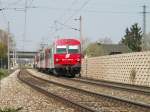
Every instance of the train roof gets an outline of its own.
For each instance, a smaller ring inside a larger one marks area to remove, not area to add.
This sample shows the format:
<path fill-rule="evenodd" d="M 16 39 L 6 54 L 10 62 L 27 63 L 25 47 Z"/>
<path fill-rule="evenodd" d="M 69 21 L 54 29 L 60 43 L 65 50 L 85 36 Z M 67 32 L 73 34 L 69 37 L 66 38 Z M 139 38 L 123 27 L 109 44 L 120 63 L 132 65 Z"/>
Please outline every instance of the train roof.
<path fill-rule="evenodd" d="M 80 40 L 76 38 L 59 38 L 55 40 L 54 43 L 54 44 L 59 45 L 70 44 L 75 45 L 76 44 L 80 44 Z"/>

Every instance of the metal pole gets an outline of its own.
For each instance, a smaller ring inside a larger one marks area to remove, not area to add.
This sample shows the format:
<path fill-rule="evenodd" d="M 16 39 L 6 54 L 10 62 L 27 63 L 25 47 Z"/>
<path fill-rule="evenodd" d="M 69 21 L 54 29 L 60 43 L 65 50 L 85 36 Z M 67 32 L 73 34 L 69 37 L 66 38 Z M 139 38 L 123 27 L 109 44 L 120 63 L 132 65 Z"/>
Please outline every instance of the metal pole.
<path fill-rule="evenodd" d="M 16 47 L 15 49 L 15 67 L 16 65 Z"/>
<path fill-rule="evenodd" d="M 13 69 L 15 65 L 15 52 L 13 47 Z M 14 46 L 13 46 L 14 47 Z"/>
<path fill-rule="evenodd" d="M 23 43 L 23 52 L 24 50 L 24 42 L 26 38 L 26 35 L 27 31 L 26 33 L 27 29 L 27 5 L 28 1 L 26 0 L 25 1 L 25 7 L 24 14 L 25 12 L 24 19 L 24 30 Z"/>
<path fill-rule="evenodd" d="M 10 43 L 10 39 L 9 28 L 9 21 L 8 23 L 8 36 L 7 41 L 8 53 L 7 52 L 8 56 L 8 72 L 10 69 L 10 45 L 9 47 Z"/>
<path fill-rule="evenodd" d="M 146 49 L 146 35 L 145 37 L 146 33 L 146 5 L 143 5 L 143 13 L 142 11 L 143 15 L 143 33 L 142 46 L 142 52 L 144 50 L 144 46 Z"/>
<path fill-rule="evenodd" d="M 82 27 L 82 17 L 81 15 L 79 19 L 80 21 L 80 35 L 81 47 L 81 51 L 83 54 L 83 44 L 84 44 L 83 40 Z"/>
<path fill-rule="evenodd" d="M 147 34 L 146 33 L 146 5 L 144 5 L 143 8 L 143 35 Z"/>

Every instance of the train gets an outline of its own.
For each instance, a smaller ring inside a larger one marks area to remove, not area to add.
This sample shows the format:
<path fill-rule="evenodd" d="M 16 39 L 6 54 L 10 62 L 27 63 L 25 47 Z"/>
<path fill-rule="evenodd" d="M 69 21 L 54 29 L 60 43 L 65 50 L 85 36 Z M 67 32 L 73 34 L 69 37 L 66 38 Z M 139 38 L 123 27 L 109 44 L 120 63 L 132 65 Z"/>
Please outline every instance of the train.
<path fill-rule="evenodd" d="M 81 49 L 81 43 L 79 39 L 73 38 L 57 38 L 59 39 L 55 39 L 50 47 L 45 48 L 37 53 L 35 56 L 34 63 L 35 63 L 35 67 L 40 71 L 51 73 L 52 73 L 57 76 L 66 75 L 64 76 L 75 77 L 78 73 L 80 76 L 81 64 L 82 59 L 81 61 L 82 56 Z"/>

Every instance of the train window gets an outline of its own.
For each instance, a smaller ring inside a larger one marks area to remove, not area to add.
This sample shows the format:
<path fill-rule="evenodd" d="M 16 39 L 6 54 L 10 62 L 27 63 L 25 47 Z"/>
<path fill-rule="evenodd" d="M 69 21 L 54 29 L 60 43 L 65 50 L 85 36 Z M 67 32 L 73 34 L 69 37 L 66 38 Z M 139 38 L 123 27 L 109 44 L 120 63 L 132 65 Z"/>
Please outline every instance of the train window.
<path fill-rule="evenodd" d="M 40 60 L 44 59 L 42 57 L 42 53 L 40 53 Z"/>
<path fill-rule="evenodd" d="M 51 57 L 52 51 L 53 50 L 49 49 L 49 59 Z"/>
<path fill-rule="evenodd" d="M 65 45 L 58 45 L 56 48 L 56 53 L 66 53 L 67 51 L 67 46 Z"/>
<path fill-rule="evenodd" d="M 68 48 L 68 53 L 79 53 L 79 46 L 77 45 L 69 45 Z"/>
<path fill-rule="evenodd" d="M 41 60 L 45 59 L 44 58 L 44 53 L 42 53 L 41 56 Z"/>

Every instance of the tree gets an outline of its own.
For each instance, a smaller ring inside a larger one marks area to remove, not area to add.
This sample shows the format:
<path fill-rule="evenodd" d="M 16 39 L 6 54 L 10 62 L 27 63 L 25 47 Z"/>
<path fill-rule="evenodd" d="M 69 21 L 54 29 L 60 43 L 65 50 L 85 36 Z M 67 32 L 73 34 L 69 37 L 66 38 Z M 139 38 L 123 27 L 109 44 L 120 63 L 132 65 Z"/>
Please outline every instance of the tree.
<path fill-rule="evenodd" d="M 10 48 L 10 50 L 13 50 L 14 46 L 13 48 L 14 39 L 12 37 L 12 35 L 11 35 L 7 32 L 3 30 L 0 29 L 0 68 L 7 68 L 7 64 L 8 60 L 7 55 L 8 49 L 7 51 L 8 45 L 8 37 L 10 41 L 9 43 L 11 44 L 9 44 Z"/>
<path fill-rule="evenodd" d="M 7 53 L 7 46 L 1 42 L 0 43 L 0 57 L 4 57 L 2 58 L 6 57 Z"/>
<path fill-rule="evenodd" d="M 130 27 L 130 29 L 128 28 L 126 29 L 126 33 L 124 37 L 122 38 L 121 42 L 127 46 L 133 51 L 141 51 L 142 49 L 141 44 L 142 46 L 142 33 L 141 29 L 136 22 L 135 24 Z"/>
<path fill-rule="evenodd" d="M 4 43 L 0 42 L 0 68 L 6 68 L 7 66 L 7 47 Z"/>

